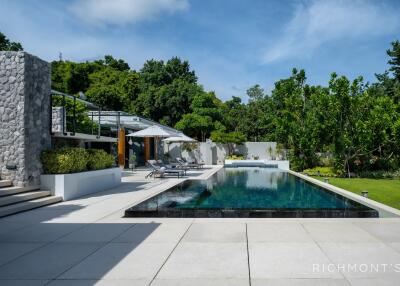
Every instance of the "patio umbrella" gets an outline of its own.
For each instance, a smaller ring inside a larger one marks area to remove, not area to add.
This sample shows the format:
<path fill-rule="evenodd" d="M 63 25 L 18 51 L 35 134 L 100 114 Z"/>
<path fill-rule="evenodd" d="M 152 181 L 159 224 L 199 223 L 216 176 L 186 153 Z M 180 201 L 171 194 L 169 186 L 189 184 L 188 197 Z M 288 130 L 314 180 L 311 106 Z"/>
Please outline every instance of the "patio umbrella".
<path fill-rule="evenodd" d="M 180 133 L 176 135 L 178 136 L 167 137 L 169 138 L 163 139 L 164 142 L 196 142 L 196 140 L 185 135 L 186 134 Z"/>
<path fill-rule="evenodd" d="M 189 137 L 182 133 L 179 133 L 178 136 L 174 136 L 163 139 L 163 142 L 169 143 L 176 142 L 184 143 L 187 142 L 198 142 L 194 139 Z M 182 156 L 182 149 L 180 148 L 181 158 Z M 168 148 L 168 153 L 169 151 L 169 146 Z"/>
<path fill-rule="evenodd" d="M 158 155 L 158 151 L 157 142 L 158 138 L 169 137 L 173 135 L 162 128 L 156 125 L 153 125 L 145 129 L 135 132 L 131 133 L 125 136 L 132 137 L 151 137 L 155 138 L 155 156 L 157 160 Z"/>

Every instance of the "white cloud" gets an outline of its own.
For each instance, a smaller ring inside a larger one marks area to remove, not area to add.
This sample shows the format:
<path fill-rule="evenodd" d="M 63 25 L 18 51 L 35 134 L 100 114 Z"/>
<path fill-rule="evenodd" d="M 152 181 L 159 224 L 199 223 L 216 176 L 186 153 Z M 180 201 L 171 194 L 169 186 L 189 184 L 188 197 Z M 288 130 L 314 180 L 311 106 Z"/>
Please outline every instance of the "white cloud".
<path fill-rule="evenodd" d="M 70 7 L 70 9 L 77 17 L 86 22 L 97 25 L 106 24 L 112 24 L 121 25 L 143 21 L 150 20 L 160 16 L 163 13 L 172 13 L 188 9 L 189 5 L 188 0 L 76 0 Z"/>
<path fill-rule="evenodd" d="M 400 27 L 400 18 L 397 11 L 386 5 L 377 1 L 366 1 L 356 0 L 352 1 L 340 0 L 329 0 L 321 1 L 313 0 L 313 1 L 300 4 L 296 7 L 294 14 L 292 18 L 285 27 L 283 34 L 278 40 L 276 44 L 271 45 L 264 55 L 264 61 L 268 63 L 289 58 L 308 57 L 322 45 L 331 41 L 380 36 L 397 32 Z"/>

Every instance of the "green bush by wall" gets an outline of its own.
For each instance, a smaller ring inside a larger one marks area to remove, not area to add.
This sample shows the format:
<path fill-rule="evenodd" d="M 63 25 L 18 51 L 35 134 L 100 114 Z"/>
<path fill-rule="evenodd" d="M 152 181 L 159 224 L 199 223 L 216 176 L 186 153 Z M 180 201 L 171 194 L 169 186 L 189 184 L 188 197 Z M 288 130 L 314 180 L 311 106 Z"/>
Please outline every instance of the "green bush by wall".
<path fill-rule="evenodd" d="M 103 150 L 99 149 L 88 149 L 87 152 L 89 156 L 89 159 L 87 165 L 89 170 L 97 170 L 102 169 L 109 168 L 113 166 L 115 162 L 114 157 Z"/>
<path fill-rule="evenodd" d="M 103 150 L 78 148 L 70 147 L 63 147 L 63 148 L 48 150 L 42 152 L 41 157 L 44 173 L 49 174 L 64 174 L 103 169 L 112 167 L 115 164 L 114 157 Z"/>

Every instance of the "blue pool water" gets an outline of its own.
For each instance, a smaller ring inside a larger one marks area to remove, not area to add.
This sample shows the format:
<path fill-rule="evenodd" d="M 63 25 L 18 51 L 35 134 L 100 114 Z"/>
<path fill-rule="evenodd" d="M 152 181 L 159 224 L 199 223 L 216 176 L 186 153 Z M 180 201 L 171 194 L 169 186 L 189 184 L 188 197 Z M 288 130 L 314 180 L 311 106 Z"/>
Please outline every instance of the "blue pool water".
<path fill-rule="evenodd" d="M 210 179 L 202 181 L 191 180 L 168 190 L 139 204 L 126 211 L 126 216 L 146 216 L 221 217 L 225 216 L 236 217 L 260 216 L 265 217 L 342 217 L 377 216 L 377 212 L 363 205 L 332 192 L 314 185 L 284 171 L 271 168 L 258 168 L 244 167 L 242 168 L 224 168 L 213 175 Z"/>

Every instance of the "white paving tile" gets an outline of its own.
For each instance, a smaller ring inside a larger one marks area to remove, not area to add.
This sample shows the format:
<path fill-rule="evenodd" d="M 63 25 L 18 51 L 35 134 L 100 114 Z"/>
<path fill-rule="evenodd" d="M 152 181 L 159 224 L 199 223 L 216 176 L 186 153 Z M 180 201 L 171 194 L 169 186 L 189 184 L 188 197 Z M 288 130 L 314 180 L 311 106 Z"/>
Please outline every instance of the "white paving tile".
<path fill-rule="evenodd" d="M 7 264 L 0 267 L 0 279 L 52 279 L 59 275 L 74 265 L 99 248 L 102 245 L 98 243 L 52 243 L 31 252 Z"/>
<path fill-rule="evenodd" d="M 136 279 L 126 280 L 122 279 L 106 280 L 79 280 L 73 279 L 75 280 L 54 280 L 49 283 L 48 286 L 72 286 L 70 285 L 77 286 L 148 286 L 151 281 L 150 279 Z"/>
<path fill-rule="evenodd" d="M 154 280 L 151 286 L 248 286 L 249 284 L 249 280 L 247 279 L 206 279 L 202 278 L 192 279 L 182 278 L 184 279 L 158 279 Z"/>
<path fill-rule="evenodd" d="M 318 242 L 378 242 L 378 239 L 356 225 L 348 222 L 312 222 L 308 223 L 302 223 L 305 228 L 309 233 L 314 240 Z"/>
<path fill-rule="evenodd" d="M 110 243 L 105 246 L 95 253 L 62 275 L 59 279 L 123 279 L 127 280 L 134 279 L 152 279 L 158 270 L 171 252 L 175 244 L 169 243 L 143 243 L 139 244 L 133 243 Z"/>
<path fill-rule="evenodd" d="M 23 280 L 0 280 L 0 285 L 3 286 L 43 286 L 45 285 L 50 281 L 46 280 L 27 280 L 21 279 Z"/>
<path fill-rule="evenodd" d="M 195 278 L 244 279 L 248 278 L 248 268 L 246 243 L 215 243 L 211 242 L 207 243 L 185 243 L 181 242 L 169 258 L 158 274 L 157 279 L 176 279 Z"/>
<path fill-rule="evenodd" d="M 42 243 L 0 243 L 0 265 L 2 265 L 14 259 L 35 249 L 38 248 L 44 244 Z"/>
<path fill-rule="evenodd" d="M 251 285 L 254 286 L 351 286 L 346 279 L 320 279 L 316 278 L 318 279 L 253 279 Z"/>
<path fill-rule="evenodd" d="M 352 278 L 348 279 L 351 285 L 352 286 L 392 286 L 399 285 L 399 278 L 395 277 L 391 277 L 393 278 Z"/>
<path fill-rule="evenodd" d="M 385 242 L 400 242 L 400 222 L 396 222 L 391 220 L 387 221 L 385 220 L 370 222 L 363 222 L 361 219 L 360 221 L 355 223 L 355 225 L 356 225 L 368 232 L 372 235 Z"/>
<path fill-rule="evenodd" d="M 267 223 L 248 223 L 247 226 L 248 239 L 250 243 L 261 242 L 311 242 L 313 241 L 310 235 L 306 231 L 300 223 L 293 222 L 293 223 L 284 222 L 280 223 Z"/>
<path fill-rule="evenodd" d="M 341 272 L 348 278 L 391 277 L 397 277 L 400 281 L 400 254 L 396 252 L 390 247 L 382 243 L 371 243 L 361 242 L 359 243 L 320 243 L 321 247 L 334 264 L 342 266 Z M 396 272 L 395 265 L 399 265 L 399 272 Z M 356 269 L 352 269 L 354 265 Z"/>
<path fill-rule="evenodd" d="M 166 243 L 177 243 L 181 238 L 190 225 L 189 222 L 176 223 L 172 222 L 173 223 L 138 223 L 128 230 L 116 238 L 113 242 L 130 242 L 135 243 L 143 241 L 154 243 L 159 243 L 157 242 Z"/>
<path fill-rule="evenodd" d="M 65 236 L 57 241 L 64 242 L 108 242 L 115 238 L 134 225 L 135 224 L 130 224 L 126 223 L 114 224 L 101 223 L 97 224 L 89 224 Z"/>
<path fill-rule="evenodd" d="M 251 276 L 253 279 L 272 278 L 343 278 L 334 268 L 332 272 L 328 272 L 314 271 L 314 264 L 326 264 L 330 262 L 326 256 L 315 243 L 282 243 L 253 243 L 249 244 L 249 255 Z"/>
<path fill-rule="evenodd" d="M 86 224 L 81 224 L 77 223 L 73 224 L 54 224 L 42 223 L 38 223 L 28 227 L 18 230 L 10 232 L 0 235 L 0 242 L 51 242 L 56 240 L 67 234 L 84 226 Z"/>
<path fill-rule="evenodd" d="M 223 224 L 219 223 L 193 223 L 184 237 L 183 242 L 240 242 L 246 242 L 246 227 L 244 223 L 228 223 Z"/>

